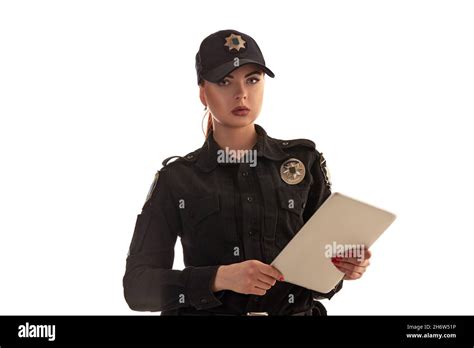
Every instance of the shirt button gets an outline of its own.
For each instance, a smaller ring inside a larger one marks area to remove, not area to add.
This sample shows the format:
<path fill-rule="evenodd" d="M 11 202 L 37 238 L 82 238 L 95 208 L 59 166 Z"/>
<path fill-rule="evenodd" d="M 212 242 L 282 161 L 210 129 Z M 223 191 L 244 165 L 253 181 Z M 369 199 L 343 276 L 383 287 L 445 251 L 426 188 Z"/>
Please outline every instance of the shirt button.
<path fill-rule="evenodd" d="M 250 196 L 248 196 L 247 199 L 248 202 L 251 203 L 253 202 L 253 198 Z"/>
<path fill-rule="evenodd" d="M 201 298 L 200 301 L 201 304 L 207 304 L 208 302 L 209 301 L 205 298 Z"/>
<path fill-rule="evenodd" d="M 247 171 L 243 171 L 245 172 L 242 172 L 242 176 L 247 177 L 248 176 L 248 172 Z"/>
<path fill-rule="evenodd" d="M 249 230 L 248 232 L 249 236 L 251 236 L 255 234 L 256 233 L 252 230 Z"/>

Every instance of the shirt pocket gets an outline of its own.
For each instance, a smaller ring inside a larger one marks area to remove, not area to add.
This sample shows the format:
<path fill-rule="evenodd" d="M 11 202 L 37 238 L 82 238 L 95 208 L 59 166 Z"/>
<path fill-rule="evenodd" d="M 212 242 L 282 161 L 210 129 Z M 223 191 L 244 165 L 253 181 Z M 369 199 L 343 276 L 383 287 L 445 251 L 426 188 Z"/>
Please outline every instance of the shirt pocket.
<path fill-rule="evenodd" d="M 198 237 L 214 236 L 217 231 L 221 228 L 221 213 L 220 215 L 221 206 L 219 196 L 217 193 L 211 193 L 203 195 L 190 197 L 184 197 L 182 203 L 183 203 L 180 210 L 182 216 L 183 226 L 183 235 L 191 238 Z"/>
<path fill-rule="evenodd" d="M 277 228 L 275 238 L 275 243 L 278 249 L 283 249 L 304 224 L 303 215 L 304 210 L 308 193 L 306 189 L 293 187 L 281 187 L 277 189 L 278 203 L 278 217 Z"/>

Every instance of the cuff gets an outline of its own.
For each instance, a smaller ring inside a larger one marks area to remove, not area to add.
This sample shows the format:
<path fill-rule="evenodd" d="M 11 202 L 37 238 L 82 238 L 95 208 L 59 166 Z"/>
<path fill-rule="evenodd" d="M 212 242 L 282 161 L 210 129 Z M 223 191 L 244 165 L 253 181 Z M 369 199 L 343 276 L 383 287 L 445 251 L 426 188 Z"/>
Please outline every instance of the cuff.
<path fill-rule="evenodd" d="M 215 278 L 219 265 L 214 266 L 190 267 L 184 268 L 188 274 L 185 291 L 190 303 L 190 305 L 198 310 L 206 309 L 219 306 L 223 303 L 217 298 L 211 288 L 213 282 Z"/>
<path fill-rule="evenodd" d="M 326 295 L 328 299 L 331 299 L 336 293 L 340 291 L 343 285 L 343 280 L 341 280 L 335 287 L 335 288 L 328 293 Z"/>
<path fill-rule="evenodd" d="M 313 299 L 316 300 L 327 299 L 325 298 L 330 299 L 339 291 L 340 291 L 343 285 L 343 280 L 341 280 L 330 292 L 326 293 L 321 293 L 313 290 Z"/>

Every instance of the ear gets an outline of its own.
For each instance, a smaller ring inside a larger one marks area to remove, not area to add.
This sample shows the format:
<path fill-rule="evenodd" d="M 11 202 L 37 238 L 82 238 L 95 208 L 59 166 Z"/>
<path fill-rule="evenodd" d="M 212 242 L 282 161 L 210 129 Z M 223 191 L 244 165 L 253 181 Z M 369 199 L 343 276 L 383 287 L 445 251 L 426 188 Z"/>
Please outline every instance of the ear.
<path fill-rule="evenodd" d="M 204 82 L 200 85 L 199 86 L 199 96 L 201 101 L 204 107 L 208 105 L 207 102 L 205 94 L 205 90 L 204 83 L 206 82 Z"/>

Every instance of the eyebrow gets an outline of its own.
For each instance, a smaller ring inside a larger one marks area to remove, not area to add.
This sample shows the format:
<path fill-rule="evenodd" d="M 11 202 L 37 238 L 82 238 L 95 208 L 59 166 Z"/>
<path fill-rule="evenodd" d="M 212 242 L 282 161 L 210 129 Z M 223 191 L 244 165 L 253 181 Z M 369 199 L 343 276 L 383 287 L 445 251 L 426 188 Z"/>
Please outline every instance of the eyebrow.
<path fill-rule="evenodd" d="M 254 71 L 245 75 L 245 78 L 254 74 L 258 74 L 261 75 L 262 73 L 263 72 L 259 70 L 255 70 L 257 71 Z M 230 75 L 225 76 L 225 78 L 234 78 L 233 76 L 229 74 Z"/>

